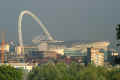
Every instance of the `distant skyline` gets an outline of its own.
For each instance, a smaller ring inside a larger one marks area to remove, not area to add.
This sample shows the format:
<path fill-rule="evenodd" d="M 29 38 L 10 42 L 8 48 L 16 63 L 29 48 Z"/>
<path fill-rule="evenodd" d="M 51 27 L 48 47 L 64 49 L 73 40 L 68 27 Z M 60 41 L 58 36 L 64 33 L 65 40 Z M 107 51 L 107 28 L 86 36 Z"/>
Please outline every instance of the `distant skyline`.
<path fill-rule="evenodd" d="M 53 37 L 58 40 L 66 40 L 64 41 L 71 40 L 115 40 L 115 26 L 112 25 L 120 23 L 120 4 L 119 6 L 120 1 L 118 0 L 1 0 L 0 3 L 0 32 L 3 31 L 7 32 L 6 33 L 6 40 L 17 40 L 17 31 L 18 17 L 21 11 L 25 10 L 29 10 L 39 17 L 42 22 L 46 25 L 46 27 Z M 29 16 L 26 16 L 26 14 L 23 18 L 22 28 L 25 42 L 27 41 L 31 41 L 33 37 L 39 35 L 42 31 L 38 24 Z M 0 38 L 1 40 L 1 36 Z"/>

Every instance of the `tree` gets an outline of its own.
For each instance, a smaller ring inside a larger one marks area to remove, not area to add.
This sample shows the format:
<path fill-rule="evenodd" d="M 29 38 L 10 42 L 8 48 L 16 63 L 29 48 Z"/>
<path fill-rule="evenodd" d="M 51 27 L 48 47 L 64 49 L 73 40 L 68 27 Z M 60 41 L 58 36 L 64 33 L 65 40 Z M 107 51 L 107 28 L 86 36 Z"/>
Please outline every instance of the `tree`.
<path fill-rule="evenodd" d="M 116 32 L 117 40 L 120 40 L 120 24 L 118 24 L 116 28 Z"/>
<path fill-rule="evenodd" d="M 70 64 L 69 66 L 63 62 L 59 62 L 61 63 L 53 64 L 55 63 L 50 63 L 44 64 L 38 67 L 36 67 L 31 71 L 33 72 L 30 72 L 28 80 L 44 80 L 42 79 L 49 80 L 80 80 L 78 79 L 77 78 L 79 74 L 76 73 L 79 73 L 79 69 L 77 68 L 80 68 L 76 66 L 79 66 L 75 63 Z"/>
<path fill-rule="evenodd" d="M 32 72 L 29 73 L 29 79 L 27 80 L 119 80 L 120 76 L 120 68 L 113 68 L 113 67 L 109 69 L 109 68 L 104 67 L 100 66 L 96 66 L 92 64 L 90 64 L 87 66 L 81 66 L 80 64 L 73 62 L 72 63 L 68 65 L 62 62 L 58 62 L 57 64 L 51 63 L 44 64 L 34 68 L 32 71 Z"/>
<path fill-rule="evenodd" d="M 120 80 L 120 68 L 113 68 L 107 73 L 109 74 L 109 78 L 107 79 L 112 80 Z"/>
<path fill-rule="evenodd" d="M 13 67 L 5 65 L 1 65 L 0 68 L 0 80 L 22 80 L 23 78 L 23 74 L 22 70 L 13 68 Z"/>
<path fill-rule="evenodd" d="M 116 31 L 116 36 L 117 40 L 120 40 L 120 24 L 117 24 Z M 117 46 L 120 46 L 120 43 L 118 43 Z"/>

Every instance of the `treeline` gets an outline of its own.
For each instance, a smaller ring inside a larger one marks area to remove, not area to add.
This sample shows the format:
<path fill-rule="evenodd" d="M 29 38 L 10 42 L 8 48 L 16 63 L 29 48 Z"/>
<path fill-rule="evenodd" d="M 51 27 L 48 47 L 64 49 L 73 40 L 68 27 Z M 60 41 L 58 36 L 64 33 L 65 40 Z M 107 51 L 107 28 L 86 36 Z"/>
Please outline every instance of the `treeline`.
<path fill-rule="evenodd" d="M 64 63 L 60 62 L 62 63 L 53 64 L 55 63 L 48 63 L 40 65 L 41 66 L 34 67 L 32 71 L 28 73 L 28 77 L 27 80 L 120 80 L 120 68 L 113 68 L 101 67 L 99 66 L 97 67 L 94 65 L 83 66 L 77 63 L 73 62 L 72 63 L 68 65 Z M 2 66 L 0 66 L 0 80 L 25 80 L 23 79 L 24 75 L 23 70 L 12 68 L 14 67 L 4 65 Z"/>
<path fill-rule="evenodd" d="M 86 67 L 74 62 L 72 63 L 69 65 L 68 65 L 64 63 L 59 63 L 55 64 L 49 63 L 42 65 L 33 69 L 29 74 L 28 80 L 120 80 L 120 68 L 113 68 L 99 67 L 101 66 L 96 67 L 95 65 L 90 65 L 86 66 Z"/>

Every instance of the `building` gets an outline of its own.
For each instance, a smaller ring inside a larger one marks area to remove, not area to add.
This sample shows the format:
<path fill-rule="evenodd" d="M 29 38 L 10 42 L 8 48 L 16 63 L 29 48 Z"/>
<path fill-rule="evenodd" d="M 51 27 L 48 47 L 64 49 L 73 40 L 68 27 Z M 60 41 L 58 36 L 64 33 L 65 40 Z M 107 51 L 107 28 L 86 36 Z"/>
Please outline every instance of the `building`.
<path fill-rule="evenodd" d="M 54 60 L 59 57 L 59 54 L 55 53 L 57 52 L 51 51 L 31 51 L 31 53 L 30 51 L 28 55 L 26 55 L 25 60 L 25 62 L 34 62 L 41 63 L 41 61 L 45 59 L 49 59 Z"/>
<path fill-rule="evenodd" d="M 7 52 L 9 52 L 10 49 L 10 45 L 9 44 L 5 44 L 4 46 L 4 50 Z M 0 46 L 0 51 L 1 49 L 1 44 Z"/>
<path fill-rule="evenodd" d="M 110 42 L 106 41 L 101 41 L 97 42 L 93 42 L 87 43 L 83 43 L 79 44 L 81 43 L 75 44 L 73 44 L 72 47 L 73 49 L 77 49 L 81 50 L 82 53 L 87 53 L 87 48 L 93 47 L 94 48 L 105 49 L 103 50 L 107 51 L 108 47 L 110 44 Z"/>
<path fill-rule="evenodd" d="M 44 52 L 42 51 L 29 51 L 29 55 L 28 53 L 26 57 L 28 59 L 42 59 L 43 57 Z"/>
<path fill-rule="evenodd" d="M 17 44 L 13 41 L 10 41 L 9 45 L 10 45 L 9 51 L 10 55 L 16 55 L 15 51 L 16 45 Z"/>
<path fill-rule="evenodd" d="M 21 46 L 16 46 L 16 51 L 17 55 L 22 55 L 22 50 Z"/>
<path fill-rule="evenodd" d="M 100 49 L 98 48 L 88 48 L 87 51 L 87 64 L 90 63 L 95 64 L 97 66 L 103 66 L 104 64 L 104 53 L 100 52 Z"/>
<path fill-rule="evenodd" d="M 64 50 L 64 55 L 67 56 L 85 56 L 85 54 L 81 53 L 81 51 L 80 50 L 76 50 L 72 48 L 67 48 L 65 49 Z"/>
<path fill-rule="evenodd" d="M 70 57 L 72 61 L 73 61 L 77 62 L 81 64 L 85 64 L 86 56 L 83 52 L 82 54 L 80 50 L 76 50 L 71 48 L 66 48 L 64 51 L 64 56 L 66 57 Z"/>
<path fill-rule="evenodd" d="M 53 43 L 55 44 L 50 44 L 49 42 L 48 51 L 53 51 L 59 54 L 60 55 L 64 55 L 64 50 L 65 46 L 64 45 L 60 45 L 56 43 L 57 44 Z"/>
<path fill-rule="evenodd" d="M 48 49 L 48 43 L 47 42 L 43 42 L 38 45 L 38 50 L 41 51 L 47 51 Z"/>
<path fill-rule="evenodd" d="M 22 56 L 8 56 L 7 61 L 7 63 L 24 63 L 24 57 Z"/>
<path fill-rule="evenodd" d="M 8 52 L 6 50 L 4 53 L 4 63 L 7 63 L 8 61 Z M 0 64 L 1 62 L 1 49 L 0 51 Z"/>
<path fill-rule="evenodd" d="M 24 54 L 28 54 L 32 51 L 38 51 L 38 47 L 34 46 L 24 46 Z"/>

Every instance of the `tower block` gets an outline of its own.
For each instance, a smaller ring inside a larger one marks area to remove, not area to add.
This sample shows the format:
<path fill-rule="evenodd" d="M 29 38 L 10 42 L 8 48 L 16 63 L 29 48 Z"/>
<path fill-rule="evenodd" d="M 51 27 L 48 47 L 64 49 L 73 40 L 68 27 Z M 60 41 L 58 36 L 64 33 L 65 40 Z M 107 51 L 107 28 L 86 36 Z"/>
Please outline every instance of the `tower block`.
<path fill-rule="evenodd" d="M 1 50 L 1 63 L 4 63 L 4 56 L 5 50 L 4 49 L 5 45 L 5 41 L 4 38 L 5 34 L 6 33 L 2 32 L 2 37 Z"/>

